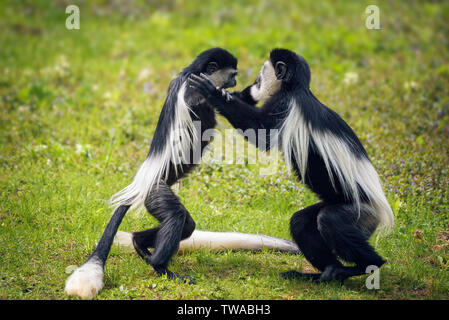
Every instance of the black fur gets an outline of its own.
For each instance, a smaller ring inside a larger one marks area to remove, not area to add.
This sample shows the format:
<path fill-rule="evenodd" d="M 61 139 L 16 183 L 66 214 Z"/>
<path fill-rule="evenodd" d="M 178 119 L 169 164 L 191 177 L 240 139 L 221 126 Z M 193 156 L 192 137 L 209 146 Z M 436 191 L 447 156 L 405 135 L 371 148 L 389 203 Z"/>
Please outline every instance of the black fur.
<path fill-rule="evenodd" d="M 362 205 L 359 212 L 352 198 L 347 197 L 338 179 L 331 183 L 331 178 L 321 155 L 311 139 L 308 151 L 306 176 L 302 177 L 296 161 L 292 159 L 293 167 L 298 177 L 321 198 L 321 202 L 297 212 L 292 217 L 290 226 L 291 234 L 302 252 L 312 265 L 322 272 L 317 274 L 305 274 L 295 271 L 290 271 L 283 274 L 285 278 L 300 277 L 324 281 L 337 280 L 342 281 L 348 277 L 365 273 L 367 265 L 375 265 L 379 267 L 385 262 L 368 243 L 369 238 L 378 225 L 378 221 L 372 217 L 367 196 L 359 186 L 359 200 Z M 279 70 L 282 82 L 280 90 L 272 96 L 259 108 L 250 93 L 250 86 L 241 92 L 234 93 L 231 101 L 222 98 L 218 91 L 204 78 L 191 76 L 190 86 L 200 93 L 236 128 L 244 131 L 248 129 L 267 129 L 267 136 L 262 139 L 248 140 L 264 150 L 270 149 L 273 145 L 268 130 L 281 128 L 286 118 L 292 99 L 297 102 L 306 123 L 321 133 L 330 132 L 347 145 L 357 159 L 369 160 L 366 152 L 356 135 L 338 114 L 324 105 L 314 96 L 309 87 L 311 77 L 309 67 L 305 59 L 291 51 L 283 49 L 275 49 L 269 54 L 273 67 L 279 62 L 287 66 L 287 70 Z M 338 258 L 348 262 L 354 262 L 356 267 L 344 267 Z"/>
<path fill-rule="evenodd" d="M 191 146 L 190 155 L 190 163 L 170 164 L 161 177 L 168 177 L 159 183 L 157 187 L 150 190 L 144 204 L 147 211 L 155 217 L 160 223 L 158 227 L 139 232 L 133 233 L 133 243 L 137 253 L 161 275 L 166 275 L 170 278 L 179 278 L 194 283 L 190 277 L 180 277 L 169 270 L 168 265 L 171 258 L 177 251 L 181 240 L 189 237 L 195 229 L 195 223 L 187 210 L 169 187 L 190 172 L 199 162 L 203 150 L 209 142 L 200 140 L 201 153 L 196 152 L 195 146 Z M 209 64 L 213 63 L 214 68 L 222 69 L 227 68 L 237 68 L 237 59 L 224 49 L 214 48 L 203 52 L 171 82 L 168 90 L 167 97 L 161 112 L 147 158 L 154 154 L 160 154 L 168 142 L 171 126 L 174 120 L 179 89 L 191 74 L 207 73 Z M 185 92 L 184 98 L 189 107 L 192 120 L 201 122 L 201 132 L 197 133 L 200 138 L 204 131 L 216 127 L 215 112 L 207 101 L 189 87 Z M 124 216 L 130 207 L 129 205 L 121 205 L 115 211 L 98 245 L 90 259 L 100 260 L 104 264 L 107 258 L 113 239 Z M 154 252 L 150 253 L 147 248 L 154 248 Z"/>
<path fill-rule="evenodd" d="M 92 259 L 99 260 L 104 266 L 112 244 L 112 241 L 116 233 L 121 222 L 129 208 L 129 206 L 120 206 L 114 211 L 113 215 L 110 220 L 104 231 L 102 236 L 96 248 L 88 260 Z"/>

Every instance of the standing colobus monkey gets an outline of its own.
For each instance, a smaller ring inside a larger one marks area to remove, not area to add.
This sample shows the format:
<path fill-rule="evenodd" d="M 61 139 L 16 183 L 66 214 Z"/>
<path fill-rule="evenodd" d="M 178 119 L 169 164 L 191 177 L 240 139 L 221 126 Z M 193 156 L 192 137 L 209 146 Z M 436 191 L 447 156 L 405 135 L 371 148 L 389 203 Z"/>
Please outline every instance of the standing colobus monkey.
<path fill-rule="evenodd" d="M 200 247 L 253 249 L 265 247 L 297 252 L 296 246 L 288 241 L 271 237 L 233 233 L 218 233 L 199 231 L 194 232 L 195 222 L 170 187 L 187 174 L 198 164 L 203 150 L 210 143 L 201 139 L 204 132 L 216 127 L 215 110 L 202 96 L 187 86 L 186 82 L 190 75 L 206 74 L 215 88 L 222 90 L 236 85 L 237 59 L 226 50 L 219 48 L 213 48 L 203 52 L 170 83 L 167 97 L 161 112 L 148 155 L 138 171 L 132 183 L 112 197 L 112 203 L 116 208 L 95 250 L 85 264 L 76 270 L 66 281 L 65 291 L 70 295 L 74 295 L 84 298 L 93 298 L 103 287 L 103 269 L 117 230 L 126 213 L 130 208 L 145 207 L 160 223 L 158 227 L 131 234 L 122 233 L 121 240 L 132 244 L 139 256 L 152 266 L 158 274 L 193 282 L 189 277 L 180 277 L 169 270 L 167 266 L 172 256 L 177 252 L 181 240 L 186 239 L 181 246 L 183 250 Z M 153 254 L 149 252 L 148 248 L 154 248 Z M 200 130 L 193 124 L 200 123 Z"/>
<path fill-rule="evenodd" d="M 322 272 L 306 274 L 293 270 L 281 274 L 285 278 L 304 278 L 323 281 L 338 280 L 342 282 L 348 277 L 364 274 L 367 266 L 372 265 L 379 267 L 386 262 L 373 249 L 368 240 L 377 227 L 391 228 L 393 224 L 393 214 L 383 192 L 379 178 L 363 146 L 353 131 L 338 114 L 324 105 L 314 96 L 309 87 L 311 76 L 309 67 L 305 59 L 291 51 L 283 49 L 275 49 L 270 53 L 270 57 L 264 64 L 254 84 L 229 99 L 224 99 L 221 92 L 215 88 L 204 75 L 192 75 L 189 80 L 189 86 L 201 93 L 239 131 L 266 129 L 266 135 L 257 137 L 252 143 L 265 150 L 277 145 L 284 155 L 286 163 L 293 168 L 299 179 L 318 195 L 322 201 L 295 213 L 290 222 L 290 231 L 300 250 L 312 265 Z M 344 266 L 338 259 L 355 263 L 353 267 Z M 261 108 L 255 106 L 259 100 L 266 100 Z"/>

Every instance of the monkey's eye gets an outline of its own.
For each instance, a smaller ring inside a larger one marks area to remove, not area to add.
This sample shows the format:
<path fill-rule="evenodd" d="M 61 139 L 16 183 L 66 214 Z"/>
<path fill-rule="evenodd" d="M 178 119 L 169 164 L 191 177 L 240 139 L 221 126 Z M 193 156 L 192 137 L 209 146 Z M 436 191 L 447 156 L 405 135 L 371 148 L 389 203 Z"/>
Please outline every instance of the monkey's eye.
<path fill-rule="evenodd" d="M 210 75 L 218 70 L 218 64 L 215 62 L 210 62 L 207 66 L 206 72 Z"/>

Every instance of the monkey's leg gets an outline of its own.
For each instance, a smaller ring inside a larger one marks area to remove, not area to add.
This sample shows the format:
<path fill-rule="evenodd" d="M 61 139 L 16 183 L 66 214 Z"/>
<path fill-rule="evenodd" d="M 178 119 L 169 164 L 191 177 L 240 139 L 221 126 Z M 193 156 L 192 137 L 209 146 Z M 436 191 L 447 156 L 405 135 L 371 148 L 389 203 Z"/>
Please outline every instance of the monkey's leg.
<path fill-rule="evenodd" d="M 318 203 L 297 212 L 292 216 L 290 223 L 290 230 L 293 238 L 306 258 L 313 266 L 321 271 L 325 270 L 326 266 L 331 265 L 341 265 L 336 256 L 325 242 L 318 229 L 317 222 L 317 217 L 320 211 L 324 207 L 324 203 Z M 302 273 L 295 270 L 291 270 L 280 274 L 285 278 L 302 278 L 306 279 L 319 280 L 321 276 L 321 273 Z"/>
<path fill-rule="evenodd" d="M 195 223 L 188 212 L 173 192 L 163 181 L 157 187 L 151 191 L 145 202 L 145 208 L 161 223 L 158 227 L 140 232 L 136 233 L 137 237 L 133 237 L 133 243 L 137 252 L 146 262 L 152 266 L 159 275 L 166 275 L 170 278 L 177 278 L 194 283 L 190 277 L 181 277 L 168 269 L 168 264 L 171 258 L 178 250 L 181 239 L 189 237 L 192 233 L 195 227 Z M 147 247 L 155 247 L 153 254 L 148 251 Z"/>
<path fill-rule="evenodd" d="M 103 233 L 101 238 L 94 251 L 90 257 L 82 266 L 75 270 L 66 281 L 65 291 L 70 295 L 75 295 L 84 298 L 92 298 L 103 288 L 103 281 L 104 267 L 115 235 L 124 217 L 130 206 L 124 206 L 122 205 L 115 209 L 113 214 Z"/>
<path fill-rule="evenodd" d="M 160 230 L 160 226 L 154 228 L 132 233 L 132 237 L 133 245 L 138 255 L 148 263 L 149 263 L 151 255 L 147 248 L 154 248 L 155 246 L 158 231 Z M 195 223 L 188 212 L 187 213 L 186 218 L 182 232 L 181 241 L 191 236 L 195 228 Z"/>
<path fill-rule="evenodd" d="M 160 229 L 159 225 L 158 227 L 153 228 L 137 232 L 132 232 L 132 242 L 137 254 L 144 260 L 149 264 L 150 263 L 151 255 L 150 251 L 146 248 L 154 248 L 157 236 L 157 234 Z"/>
<path fill-rule="evenodd" d="M 366 219 L 364 212 L 362 212 L 359 218 L 354 205 L 343 204 L 328 206 L 319 211 L 317 219 L 318 229 L 324 240 L 329 246 L 339 257 L 348 262 L 353 262 L 357 265 L 353 267 L 345 267 L 341 265 L 335 265 L 331 264 L 327 265 L 320 278 L 321 281 L 328 281 L 337 280 L 341 282 L 350 277 L 365 274 L 366 266 L 373 265 L 379 267 L 385 263 L 385 262 L 375 251 L 368 241 L 370 234 L 361 229 L 357 225 L 357 220 L 360 219 Z"/>

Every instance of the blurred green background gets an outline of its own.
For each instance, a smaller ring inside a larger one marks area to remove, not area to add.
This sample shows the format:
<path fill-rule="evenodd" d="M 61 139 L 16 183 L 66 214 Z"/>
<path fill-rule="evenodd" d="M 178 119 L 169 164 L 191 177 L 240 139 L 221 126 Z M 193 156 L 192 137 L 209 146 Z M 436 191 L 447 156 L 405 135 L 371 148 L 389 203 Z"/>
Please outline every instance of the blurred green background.
<path fill-rule="evenodd" d="M 204 50 L 216 46 L 224 47 L 240 59 L 237 90 L 252 82 L 271 48 L 282 47 L 293 50 L 307 59 L 312 71 L 311 89 L 321 101 L 341 114 L 362 140 L 381 178 L 396 219 L 394 233 L 380 239 L 375 248 L 390 262 L 382 268 L 380 290 L 367 290 L 364 276 L 348 280 L 344 286 L 282 280 L 278 274 L 289 269 L 314 271 L 304 258 L 268 251 L 255 253 L 239 252 L 212 253 L 205 250 L 175 257 L 171 267 L 176 272 L 193 275 L 198 285 L 190 286 L 160 278 L 134 254 L 114 248 L 106 267 L 105 286 L 98 299 L 447 299 L 449 288 L 448 148 L 449 124 L 449 63 L 448 40 L 449 3 L 445 1 L 146 1 L 0 1 L 0 299 L 65 299 L 63 289 L 67 266 L 84 262 L 98 241 L 111 213 L 106 203 L 110 196 L 128 184 L 144 159 L 171 79 Z M 199 229 L 258 233 L 289 238 L 288 223 L 292 213 L 318 200 L 284 168 L 278 176 L 260 176 L 258 164 L 230 165 L 215 163 L 202 166 L 184 180 L 178 194 L 196 221 Z M 127 215 L 120 230 L 136 231 L 156 224 L 148 214 Z M 67 30 L 65 7 L 74 3 L 80 7 L 80 30 Z M 373 4 L 380 8 L 380 31 L 365 28 L 366 7 Z M 221 131 L 230 125 L 220 117 Z"/>

